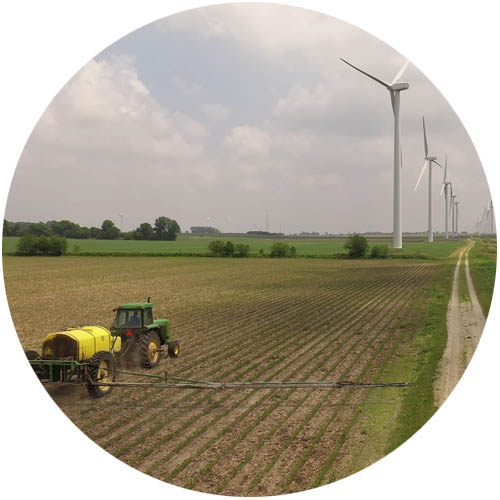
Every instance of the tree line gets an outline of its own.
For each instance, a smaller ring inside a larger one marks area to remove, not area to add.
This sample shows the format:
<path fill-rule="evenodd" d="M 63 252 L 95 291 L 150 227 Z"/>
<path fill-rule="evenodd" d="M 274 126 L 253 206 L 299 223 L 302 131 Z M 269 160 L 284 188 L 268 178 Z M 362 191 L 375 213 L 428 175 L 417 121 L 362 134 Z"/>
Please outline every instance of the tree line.
<path fill-rule="evenodd" d="M 22 237 L 26 235 L 31 235 L 37 237 L 46 237 L 57 236 L 65 238 L 80 239 L 95 239 L 112 240 L 121 239 L 144 240 L 175 240 L 178 234 L 181 230 L 179 225 L 176 220 L 163 216 L 156 218 L 153 226 L 147 222 L 142 223 L 135 230 L 127 232 L 123 232 L 109 219 L 104 220 L 100 228 L 96 227 L 85 227 L 68 220 L 52 221 L 34 223 L 28 222 L 12 222 L 4 219 L 3 230 L 3 236 L 13 236 Z"/>

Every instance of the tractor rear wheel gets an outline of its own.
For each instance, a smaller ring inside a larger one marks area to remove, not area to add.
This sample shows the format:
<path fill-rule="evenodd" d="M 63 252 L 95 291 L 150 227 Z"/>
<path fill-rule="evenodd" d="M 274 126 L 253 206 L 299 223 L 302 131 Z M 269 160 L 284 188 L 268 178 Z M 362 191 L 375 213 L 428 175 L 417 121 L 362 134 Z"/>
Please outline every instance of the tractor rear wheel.
<path fill-rule="evenodd" d="M 100 351 L 93 355 L 89 362 L 87 369 L 88 371 L 87 389 L 90 395 L 97 398 L 102 397 L 111 393 L 113 386 L 97 385 L 93 385 L 94 382 L 103 383 L 114 382 L 115 378 L 115 361 L 113 356 L 110 352 L 104 351 Z"/>
<path fill-rule="evenodd" d="M 141 361 L 142 367 L 150 369 L 158 365 L 160 361 L 161 357 L 161 345 L 159 337 L 157 333 L 153 331 L 149 331 L 141 336 L 139 343 L 139 350 Z"/>
<path fill-rule="evenodd" d="M 179 356 L 180 348 L 179 343 L 176 341 L 170 341 L 168 344 L 168 354 L 170 358 L 175 358 Z"/>

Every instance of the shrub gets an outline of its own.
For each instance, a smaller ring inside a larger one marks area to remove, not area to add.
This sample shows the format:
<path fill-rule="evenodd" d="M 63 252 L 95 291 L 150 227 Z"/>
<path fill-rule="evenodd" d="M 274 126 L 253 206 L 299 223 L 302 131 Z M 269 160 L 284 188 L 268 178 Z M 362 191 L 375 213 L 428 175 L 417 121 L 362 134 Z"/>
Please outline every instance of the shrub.
<path fill-rule="evenodd" d="M 240 243 L 235 246 L 235 255 L 238 257 L 248 257 L 250 248 L 251 247 L 247 244 Z"/>
<path fill-rule="evenodd" d="M 234 254 L 235 248 L 233 243 L 229 241 L 227 241 L 224 245 L 222 250 L 222 254 L 225 256 L 231 256 Z"/>
<path fill-rule="evenodd" d="M 387 244 L 382 244 L 378 245 L 372 245 L 370 254 L 371 258 L 386 258 L 388 254 L 389 248 Z"/>
<path fill-rule="evenodd" d="M 290 257 L 296 257 L 296 249 L 293 245 L 291 248 L 290 246 Z"/>
<path fill-rule="evenodd" d="M 366 238 L 362 236 L 356 234 L 349 237 L 347 241 L 344 246 L 348 253 L 349 257 L 354 258 L 359 258 L 364 257 L 368 249 L 368 242 Z"/>
<path fill-rule="evenodd" d="M 218 256 L 222 255 L 224 247 L 224 242 L 219 240 L 212 240 L 208 245 L 208 249 L 213 255 Z"/>
<path fill-rule="evenodd" d="M 261 247 L 261 249 L 259 249 L 259 256 L 262 257 L 264 256 L 264 251 Z"/>
<path fill-rule="evenodd" d="M 270 255 L 272 257 L 286 257 L 290 254 L 290 249 L 288 244 L 284 242 L 276 242 L 272 245 Z"/>
<path fill-rule="evenodd" d="M 54 235 L 49 237 L 43 236 L 38 237 L 32 234 L 25 234 L 18 242 L 16 252 L 17 255 L 43 255 L 60 256 L 67 252 L 67 241 L 65 237 Z"/>
<path fill-rule="evenodd" d="M 58 256 L 65 254 L 67 250 L 67 242 L 66 238 L 61 236 L 53 235 L 48 240 L 48 246 L 47 255 Z"/>
<path fill-rule="evenodd" d="M 35 255 L 38 251 L 38 240 L 39 238 L 34 235 L 30 234 L 26 234 L 20 238 L 17 243 L 16 252 L 17 255 Z"/>

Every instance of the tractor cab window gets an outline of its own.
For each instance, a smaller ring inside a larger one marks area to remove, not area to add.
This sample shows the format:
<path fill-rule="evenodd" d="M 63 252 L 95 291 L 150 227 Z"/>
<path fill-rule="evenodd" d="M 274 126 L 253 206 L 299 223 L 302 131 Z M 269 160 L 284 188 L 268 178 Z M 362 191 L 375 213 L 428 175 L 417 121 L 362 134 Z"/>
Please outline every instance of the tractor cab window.
<path fill-rule="evenodd" d="M 145 308 L 143 312 L 144 316 L 144 323 L 145 325 L 149 325 L 153 323 L 153 316 L 151 307 L 146 309 Z"/>
<path fill-rule="evenodd" d="M 142 326 L 141 314 L 141 310 L 133 310 L 121 309 L 117 311 L 114 326 L 117 328 L 134 328 Z"/>

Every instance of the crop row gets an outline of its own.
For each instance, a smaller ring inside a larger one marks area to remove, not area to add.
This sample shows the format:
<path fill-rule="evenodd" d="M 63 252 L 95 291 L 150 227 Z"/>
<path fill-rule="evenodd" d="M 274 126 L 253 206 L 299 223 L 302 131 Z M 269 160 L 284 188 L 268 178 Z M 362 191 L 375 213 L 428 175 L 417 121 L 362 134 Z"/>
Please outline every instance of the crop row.
<path fill-rule="evenodd" d="M 155 433 L 153 431 L 152 435 L 155 436 Z M 199 433 L 198 435 L 195 437 L 199 437 Z M 156 441 L 156 437 L 154 439 L 154 441 Z M 292 362 L 293 364 L 293 359 Z M 169 436 L 172 437 L 174 436 Z M 179 451 L 181 450 L 176 450 Z M 155 449 L 157 449 L 156 447 Z M 366 293 L 366 290 L 365 291 Z M 141 421 L 142 423 L 142 420 Z"/>

